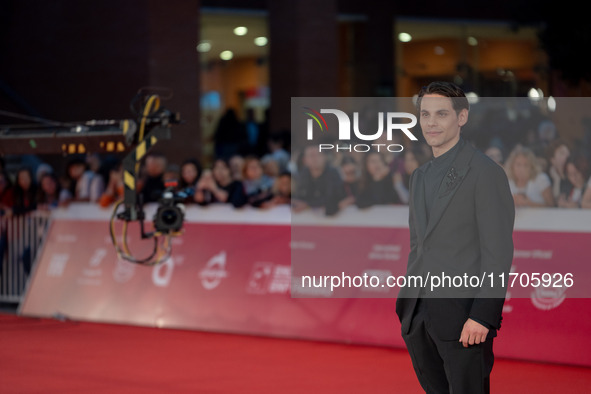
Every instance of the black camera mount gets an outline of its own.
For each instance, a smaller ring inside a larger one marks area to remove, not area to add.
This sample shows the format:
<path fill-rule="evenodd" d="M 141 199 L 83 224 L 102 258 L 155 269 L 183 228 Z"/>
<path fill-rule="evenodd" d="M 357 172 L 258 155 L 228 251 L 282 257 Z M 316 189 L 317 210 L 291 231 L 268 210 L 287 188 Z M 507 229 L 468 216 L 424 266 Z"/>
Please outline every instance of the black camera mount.
<path fill-rule="evenodd" d="M 172 248 L 170 238 L 181 234 L 184 217 L 184 209 L 178 204 L 174 194 L 174 187 L 170 187 L 165 190 L 159 202 L 159 206 L 153 220 L 154 231 L 146 233 L 144 224 L 145 216 L 143 208 L 143 202 L 137 192 L 140 162 L 154 145 L 160 140 L 171 138 L 170 125 L 180 123 L 180 117 L 178 113 L 172 113 L 166 109 L 160 107 L 160 96 L 154 95 L 144 96 L 144 104 L 138 120 L 138 128 L 135 148 L 129 152 L 123 160 L 122 164 L 124 191 L 124 199 L 115 205 L 110 223 L 110 232 L 112 241 L 119 256 L 124 259 L 131 262 L 146 265 L 155 265 L 163 262 L 170 257 Z M 154 239 L 154 247 L 152 252 L 148 257 L 140 259 L 133 256 L 129 249 L 127 242 L 127 223 L 138 220 L 140 227 L 141 239 Z M 121 245 L 118 243 L 115 233 L 114 218 L 124 221 Z M 123 210 L 118 212 L 120 206 L 123 206 Z"/>

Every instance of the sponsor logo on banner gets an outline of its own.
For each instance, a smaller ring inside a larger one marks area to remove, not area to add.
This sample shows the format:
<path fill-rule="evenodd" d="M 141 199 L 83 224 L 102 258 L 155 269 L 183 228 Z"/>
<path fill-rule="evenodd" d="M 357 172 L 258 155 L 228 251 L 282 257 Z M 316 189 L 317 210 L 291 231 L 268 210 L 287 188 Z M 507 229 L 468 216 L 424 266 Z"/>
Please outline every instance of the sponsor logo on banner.
<path fill-rule="evenodd" d="M 291 267 L 283 265 L 276 265 L 272 263 L 262 262 L 257 262 L 253 267 L 246 289 L 247 292 L 253 294 L 285 294 L 289 292 L 291 281 Z"/>
<path fill-rule="evenodd" d="M 291 283 L 291 267 L 283 265 L 276 265 L 274 268 L 273 275 L 269 287 L 269 293 L 276 293 L 285 294 L 289 292 Z"/>
<path fill-rule="evenodd" d="M 57 278 L 62 276 L 66 267 L 69 258 L 69 254 L 65 253 L 58 254 L 52 254 L 51 258 L 47 267 L 46 276 Z"/>
<path fill-rule="evenodd" d="M 82 269 L 81 276 L 77 278 L 77 283 L 81 285 L 90 285 L 97 286 L 101 285 L 102 271 L 100 265 L 107 254 L 107 250 L 104 248 L 97 248 L 93 253 L 90 258 L 86 267 Z"/>
<path fill-rule="evenodd" d="M 97 248 L 89 261 L 89 266 L 92 267 L 97 267 L 100 265 L 104 258 L 107 254 L 107 250 L 104 248 Z"/>
<path fill-rule="evenodd" d="M 267 291 L 268 283 L 270 279 L 273 268 L 273 264 L 269 263 L 257 262 L 253 267 L 247 286 L 246 290 L 248 293 L 259 294 L 265 294 Z"/>
<path fill-rule="evenodd" d="M 159 287 L 167 287 L 170 283 L 172 276 L 174 268 L 174 261 L 171 256 L 162 263 L 154 266 L 152 272 L 152 280 L 154 284 Z"/>
<path fill-rule="evenodd" d="M 116 282 L 121 283 L 125 283 L 129 281 L 135 274 L 136 264 L 130 262 L 121 258 L 117 258 L 116 264 L 113 273 L 113 277 Z"/>
<path fill-rule="evenodd" d="M 400 259 L 400 253 L 402 248 L 401 245 L 395 244 L 387 244 L 383 245 L 379 244 L 373 244 L 371 250 L 368 254 L 368 260 L 388 260 L 395 261 Z"/>
<path fill-rule="evenodd" d="M 205 267 L 200 271 L 199 275 L 202 284 L 205 289 L 210 290 L 214 289 L 227 277 L 226 264 L 226 253 L 227 252 L 223 251 L 215 255 L 207 262 Z"/>
<path fill-rule="evenodd" d="M 566 297 L 566 287 L 547 288 L 541 287 L 537 287 L 531 294 L 531 300 L 533 305 L 538 309 L 547 311 L 555 308 L 562 304 Z"/>

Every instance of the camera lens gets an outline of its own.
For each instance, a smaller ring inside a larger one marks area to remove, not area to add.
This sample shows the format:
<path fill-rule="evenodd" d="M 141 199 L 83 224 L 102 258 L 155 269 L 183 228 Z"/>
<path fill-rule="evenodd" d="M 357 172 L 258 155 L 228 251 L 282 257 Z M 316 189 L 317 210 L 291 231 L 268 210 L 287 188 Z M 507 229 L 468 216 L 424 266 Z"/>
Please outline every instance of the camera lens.
<path fill-rule="evenodd" d="M 168 226 L 172 226 L 176 221 L 178 217 L 176 209 L 172 209 L 168 208 L 170 209 L 165 209 L 161 214 L 161 216 L 162 222 Z"/>
<path fill-rule="evenodd" d="M 173 231 L 177 231 L 181 230 L 183 224 L 184 218 L 184 214 L 181 208 L 177 205 L 170 205 L 166 206 L 160 206 L 158 209 L 154 218 L 154 225 L 156 230 L 161 232 L 168 233 Z"/>

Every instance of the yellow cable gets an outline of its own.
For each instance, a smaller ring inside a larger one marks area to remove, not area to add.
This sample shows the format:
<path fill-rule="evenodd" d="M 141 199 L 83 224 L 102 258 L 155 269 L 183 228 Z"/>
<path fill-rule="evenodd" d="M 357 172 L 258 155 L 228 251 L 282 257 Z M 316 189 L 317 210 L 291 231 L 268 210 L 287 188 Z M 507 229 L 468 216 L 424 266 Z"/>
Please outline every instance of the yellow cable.
<path fill-rule="evenodd" d="M 154 112 L 158 110 L 160 103 L 160 99 L 158 95 L 151 95 L 148 100 L 145 106 L 140 124 L 139 136 L 138 143 L 142 142 L 144 138 L 145 123 L 147 119 L 151 112 L 152 105 L 155 105 Z"/>

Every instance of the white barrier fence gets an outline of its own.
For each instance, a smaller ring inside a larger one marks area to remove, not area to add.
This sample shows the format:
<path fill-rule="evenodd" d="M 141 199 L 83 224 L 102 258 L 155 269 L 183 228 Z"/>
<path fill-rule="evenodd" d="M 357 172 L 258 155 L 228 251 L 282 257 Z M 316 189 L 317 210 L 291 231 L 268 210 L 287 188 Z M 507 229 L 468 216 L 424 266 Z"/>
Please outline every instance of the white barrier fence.
<path fill-rule="evenodd" d="M 0 218 L 0 302 L 13 303 L 19 303 L 24 295 L 26 283 L 42 241 L 48 229 L 50 214 L 45 211 L 35 211 L 28 214 L 8 217 L 4 216 Z"/>

